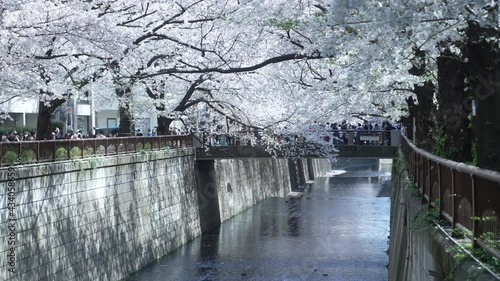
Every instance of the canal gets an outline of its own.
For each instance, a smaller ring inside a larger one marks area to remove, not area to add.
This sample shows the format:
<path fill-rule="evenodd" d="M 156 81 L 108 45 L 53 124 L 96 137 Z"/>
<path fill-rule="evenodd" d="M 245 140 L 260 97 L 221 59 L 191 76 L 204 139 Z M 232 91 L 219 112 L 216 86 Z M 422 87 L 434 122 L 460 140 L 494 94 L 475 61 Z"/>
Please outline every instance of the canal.
<path fill-rule="evenodd" d="M 126 281 L 215 280 L 323 280 L 387 281 L 388 245 L 390 206 L 390 184 L 391 162 L 377 159 L 343 159 L 336 164 L 334 170 L 325 177 L 320 177 L 303 189 L 303 196 L 299 198 L 274 198 L 263 201 L 224 222 L 218 230 L 201 236 L 130 276 Z"/>

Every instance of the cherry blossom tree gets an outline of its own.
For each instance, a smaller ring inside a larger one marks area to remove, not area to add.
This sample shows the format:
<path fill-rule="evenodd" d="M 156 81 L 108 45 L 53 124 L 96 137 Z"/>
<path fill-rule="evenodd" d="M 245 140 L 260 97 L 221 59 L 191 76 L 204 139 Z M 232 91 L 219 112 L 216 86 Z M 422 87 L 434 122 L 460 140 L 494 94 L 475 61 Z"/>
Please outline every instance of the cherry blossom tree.
<path fill-rule="evenodd" d="M 198 104 L 204 104 L 226 118 L 251 126 L 273 130 L 287 126 L 298 130 L 310 122 L 369 115 L 397 119 L 413 106 L 437 103 L 435 87 L 438 82 L 438 57 L 449 51 L 462 61 L 467 58 L 461 48 L 454 47 L 455 42 L 466 42 L 471 35 L 466 33 L 472 22 L 482 27 L 494 28 L 498 25 L 497 2 L 476 1 L 472 4 L 462 0 L 438 1 L 311 0 L 239 1 L 151 1 L 143 0 L 57 1 L 26 0 L 22 1 L 4 1 L 2 8 L 1 68 L 2 95 L 8 98 L 16 95 L 40 97 L 41 103 L 41 119 L 46 121 L 52 109 L 69 97 L 90 89 L 104 99 L 117 100 L 121 108 L 124 132 L 131 130 L 130 111 L 149 106 L 157 112 L 162 133 L 166 133 L 173 112 L 183 112 Z M 479 34 L 481 38 L 493 38 L 492 45 L 498 44 L 497 35 Z"/>

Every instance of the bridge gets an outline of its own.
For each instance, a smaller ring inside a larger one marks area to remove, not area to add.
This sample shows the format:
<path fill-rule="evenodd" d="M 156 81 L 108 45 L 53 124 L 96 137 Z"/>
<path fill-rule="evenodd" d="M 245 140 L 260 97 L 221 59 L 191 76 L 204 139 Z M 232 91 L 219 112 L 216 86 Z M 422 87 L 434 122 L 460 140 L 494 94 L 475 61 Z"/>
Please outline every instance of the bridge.
<path fill-rule="evenodd" d="M 306 158 L 325 158 L 333 156 L 340 157 L 388 158 L 392 158 L 396 157 L 398 148 L 400 143 L 400 132 L 397 130 L 388 131 L 372 130 L 361 131 L 349 130 L 340 130 L 338 131 L 326 132 L 320 135 L 315 136 L 314 141 L 308 142 L 309 141 L 300 142 L 289 137 L 279 137 L 278 145 L 271 147 L 262 144 L 255 138 L 245 139 L 245 134 L 241 138 L 242 140 L 235 141 L 235 138 L 223 145 L 218 145 L 206 147 L 199 140 L 202 138 L 195 138 L 194 144 L 197 148 L 196 152 L 196 156 L 198 160 L 241 158 L 259 158 L 264 157 L 295 158 L 299 157 Z M 246 135 L 253 135 L 255 132 L 247 132 Z"/>
<path fill-rule="evenodd" d="M 334 147 L 330 147 L 330 151 L 322 145 L 315 144 L 306 146 L 304 145 L 290 145 L 281 147 L 275 150 L 270 150 L 268 146 L 263 145 L 245 146 L 239 146 L 197 147 L 196 152 L 196 160 L 240 158 L 254 158 L 269 157 L 288 158 L 292 157 L 315 158 L 324 158 L 328 156 L 327 153 L 332 152 L 331 156 L 344 157 L 382 158 L 394 158 L 397 156 L 398 146 L 367 145 L 339 145 Z"/>

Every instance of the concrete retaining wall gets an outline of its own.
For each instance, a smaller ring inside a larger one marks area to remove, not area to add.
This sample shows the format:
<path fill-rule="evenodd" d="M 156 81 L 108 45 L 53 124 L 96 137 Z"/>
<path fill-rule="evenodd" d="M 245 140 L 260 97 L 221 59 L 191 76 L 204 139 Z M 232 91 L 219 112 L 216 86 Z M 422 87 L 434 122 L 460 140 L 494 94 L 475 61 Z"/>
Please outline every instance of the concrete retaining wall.
<path fill-rule="evenodd" d="M 200 234 L 193 150 L 176 151 L 129 155 L 96 159 L 15 167 L 16 205 L 16 255 L 15 274 L 10 273 L 6 260 L 8 251 L 7 242 L 8 236 L 6 224 L 8 217 L 6 194 L 6 169 L 0 170 L 1 185 L 0 204 L 0 280 L 34 281 L 39 280 L 117 280 Z"/>
<path fill-rule="evenodd" d="M 331 162 L 327 159 L 315 158 L 307 158 L 301 160 L 303 165 L 302 165 L 304 176 L 306 181 L 309 180 L 314 180 L 315 177 L 324 177 L 326 174 L 332 170 Z"/>
<path fill-rule="evenodd" d="M 15 273 L 9 273 L 8 256 L 10 252 L 8 224 L 9 217 L 7 189 L 8 181 L 8 170 L 0 168 L 0 280 L 27 281 L 49 280 L 60 281 L 113 281 L 118 280 L 197 236 L 263 199 L 284 196 L 294 188 L 289 172 L 298 170 L 291 161 L 285 159 L 259 158 L 195 161 L 194 149 L 161 151 L 115 157 L 106 157 L 14 167 L 15 199 Z M 313 171 L 315 176 L 323 176 L 330 166 L 327 160 L 312 159 L 310 169 L 300 169 L 306 173 Z"/>
<path fill-rule="evenodd" d="M 221 219 L 222 222 L 226 220 L 245 209 L 250 207 L 262 200 L 273 197 L 282 197 L 291 191 L 290 177 L 288 171 L 288 164 L 286 159 L 260 158 L 252 158 L 248 159 L 215 160 L 215 171 L 216 177 Z"/>
<path fill-rule="evenodd" d="M 312 165 L 312 169 L 315 177 L 324 177 L 326 174 L 327 173 L 331 171 L 332 169 L 331 165 L 328 159 L 313 158 L 311 159 Z"/>
<path fill-rule="evenodd" d="M 406 172 L 400 159 L 399 160 L 394 162 L 392 171 L 391 222 L 389 256 L 389 281 L 437 281 L 444 280 L 449 281 L 500 280 L 492 275 L 487 273 L 455 244 L 450 239 L 445 232 L 431 224 L 425 217 L 427 210 L 421 203 L 421 198 L 411 197 L 413 191 L 405 185 Z"/>

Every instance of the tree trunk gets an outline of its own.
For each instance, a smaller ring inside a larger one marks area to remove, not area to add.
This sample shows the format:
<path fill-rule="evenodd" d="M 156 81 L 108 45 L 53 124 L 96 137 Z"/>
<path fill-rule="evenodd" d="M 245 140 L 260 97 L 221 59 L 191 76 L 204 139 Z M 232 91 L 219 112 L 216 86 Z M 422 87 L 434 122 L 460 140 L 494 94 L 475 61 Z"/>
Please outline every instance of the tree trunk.
<path fill-rule="evenodd" d="M 120 122 L 119 125 L 119 134 L 125 136 L 129 135 L 133 135 L 134 131 L 134 127 L 132 121 L 132 119 L 130 115 L 128 103 L 127 104 L 127 105 L 119 107 Z"/>
<path fill-rule="evenodd" d="M 404 121 L 411 124 L 411 128 L 413 129 L 413 117 L 415 117 L 416 123 L 416 133 L 414 143 L 418 146 L 426 150 L 431 151 L 433 142 L 432 139 L 432 129 L 434 124 L 432 118 L 435 108 L 433 101 L 433 97 L 435 90 L 434 84 L 430 81 L 426 81 L 423 85 L 414 85 L 414 92 L 417 99 L 417 104 L 411 96 L 407 101 L 409 113 L 409 117 Z M 420 61 L 424 61 L 426 56 L 425 52 L 421 50 L 414 50 L 416 61 L 413 66 L 409 71 L 410 74 L 417 76 L 424 76 L 427 72 L 425 63 L 420 63 Z M 412 130 L 407 132 L 411 134 Z"/>
<path fill-rule="evenodd" d="M 129 101 L 131 91 L 129 87 L 128 87 L 124 89 L 118 89 L 117 88 L 116 93 L 119 98 L 126 98 L 125 102 L 121 102 L 119 108 L 120 121 L 119 126 L 119 134 L 123 136 L 133 135 L 135 130 L 133 124 L 133 119 L 130 112 Z"/>
<path fill-rule="evenodd" d="M 500 115 L 498 111 L 500 108 L 500 94 L 497 87 L 493 95 L 487 95 L 481 94 L 483 99 L 478 98 L 476 103 L 477 105 L 477 114 L 474 127 L 476 140 L 477 167 L 500 171 L 500 147 L 499 143 L 500 139 Z M 498 68 L 494 74 L 494 81 L 500 81 L 500 72 Z"/>
<path fill-rule="evenodd" d="M 44 101 L 39 101 L 39 107 L 37 119 L 37 123 L 36 140 L 48 140 L 52 139 L 52 133 L 53 131 L 51 125 L 51 117 L 53 112 L 67 100 L 63 99 L 56 99 L 49 102 L 49 106 L 48 107 Z"/>
<path fill-rule="evenodd" d="M 472 162 L 472 132 L 469 125 L 470 121 L 468 118 L 471 111 L 470 104 L 470 99 L 465 89 L 465 73 L 467 65 L 461 62 L 461 58 L 453 57 L 453 54 L 444 52 L 437 60 L 438 72 L 438 85 L 437 100 L 440 114 L 436 114 L 436 120 L 435 124 L 436 132 L 435 134 L 436 144 L 433 154 L 459 162 Z"/>
<path fill-rule="evenodd" d="M 477 108 L 477 113 L 473 121 L 474 127 L 474 134 L 476 143 L 477 163 L 477 167 L 500 171 L 500 145 L 497 144 L 500 139 L 500 115 L 498 111 L 500 107 L 500 63 L 498 55 L 498 48 L 495 44 L 484 41 L 482 38 L 489 38 L 494 37 L 498 39 L 500 35 L 493 29 L 488 29 L 480 27 L 477 23 L 470 22 L 467 31 L 468 39 L 466 56 L 469 60 L 468 65 L 469 65 L 470 89 Z"/>
<path fill-rule="evenodd" d="M 417 117 L 416 120 L 416 140 L 414 140 L 415 144 L 424 149 L 428 151 L 432 150 L 433 143 L 432 136 L 432 129 L 434 124 L 432 120 L 432 116 L 435 109 L 433 98 L 435 87 L 433 83 L 427 80 L 422 86 L 414 85 L 414 91 L 417 97 L 418 105 L 413 105 L 415 106 L 414 110 Z"/>
<path fill-rule="evenodd" d="M 157 121 L 158 122 L 157 135 L 168 135 L 172 133 L 169 130 L 170 125 L 174 119 L 166 117 L 167 116 L 158 116 Z"/>

